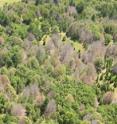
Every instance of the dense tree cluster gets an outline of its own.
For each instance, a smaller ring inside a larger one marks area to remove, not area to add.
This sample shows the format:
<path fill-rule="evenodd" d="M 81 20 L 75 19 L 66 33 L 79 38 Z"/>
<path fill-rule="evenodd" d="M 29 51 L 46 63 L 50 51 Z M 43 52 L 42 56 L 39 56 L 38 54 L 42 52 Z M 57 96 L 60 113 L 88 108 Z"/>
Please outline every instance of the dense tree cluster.
<path fill-rule="evenodd" d="M 0 124 L 117 124 L 117 1 L 115 0 L 62 0 L 23 0 L 9 5 L 5 4 L 0 10 Z"/>

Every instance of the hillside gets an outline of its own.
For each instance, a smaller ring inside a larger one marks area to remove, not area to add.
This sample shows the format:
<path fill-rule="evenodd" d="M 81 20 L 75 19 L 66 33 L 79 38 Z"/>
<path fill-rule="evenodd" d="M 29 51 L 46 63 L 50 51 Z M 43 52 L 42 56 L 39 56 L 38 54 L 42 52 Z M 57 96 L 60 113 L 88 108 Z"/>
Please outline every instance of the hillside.
<path fill-rule="evenodd" d="M 117 1 L 115 0 L 74 0 L 4 0 L 0 0 L 0 124 L 117 124 Z"/>

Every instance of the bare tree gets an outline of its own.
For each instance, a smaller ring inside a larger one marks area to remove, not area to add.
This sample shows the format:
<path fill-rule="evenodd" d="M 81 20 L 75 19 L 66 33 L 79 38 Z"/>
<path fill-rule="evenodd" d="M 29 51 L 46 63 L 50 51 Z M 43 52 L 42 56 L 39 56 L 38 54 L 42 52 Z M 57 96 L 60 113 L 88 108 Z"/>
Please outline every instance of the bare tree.
<path fill-rule="evenodd" d="M 81 72 L 79 77 L 82 82 L 90 85 L 94 84 L 96 80 L 97 76 L 96 70 L 93 64 L 88 64 L 84 70 L 81 71 L 83 72 Z"/>
<path fill-rule="evenodd" d="M 33 96 L 31 97 L 36 97 L 39 93 L 39 89 L 37 84 L 32 84 L 26 87 L 25 88 L 23 91 L 23 96 L 29 97 Z"/>
<path fill-rule="evenodd" d="M 106 51 L 106 53 L 105 57 L 112 59 L 113 59 L 114 62 L 117 62 L 117 45 L 115 44 L 111 45 L 109 45 Z"/>
<path fill-rule="evenodd" d="M 93 35 L 91 31 L 87 29 L 85 28 L 87 27 L 81 27 L 79 31 L 79 39 L 81 42 L 88 43 L 88 44 L 93 42 Z"/>
<path fill-rule="evenodd" d="M 45 110 L 44 115 L 47 117 L 49 117 L 53 115 L 56 111 L 56 103 L 54 99 L 50 100 Z"/>
<path fill-rule="evenodd" d="M 45 100 L 45 96 L 41 93 L 38 93 L 38 94 L 35 99 L 35 103 L 38 105 L 42 105 L 43 104 Z"/>
<path fill-rule="evenodd" d="M 113 96 L 113 92 L 109 91 L 105 93 L 103 97 L 103 103 L 106 104 L 110 104 L 112 102 Z"/>
<path fill-rule="evenodd" d="M 26 109 L 20 104 L 14 104 L 11 109 L 11 114 L 14 116 L 25 116 L 26 114 Z"/>
<path fill-rule="evenodd" d="M 83 54 L 81 58 L 82 60 L 85 64 L 89 63 L 93 63 L 98 59 L 104 60 L 105 55 L 106 51 L 106 46 L 100 41 L 95 41 L 97 42 L 93 42 L 89 47 L 87 51 Z"/>
<path fill-rule="evenodd" d="M 71 44 L 68 43 L 68 44 L 63 45 L 60 50 L 60 61 L 63 63 L 68 64 L 70 61 L 73 55 L 74 51 L 73 46 L 72 48 Z"/>
<path fill-rule="evenodd" d="M 9 84 L 10 84 L 9 78 L 5 75 L 0 75 L 0 85 L 1 83 L 4 87 L 8 85 Z"/>
<path fill-rule="evenodd" d="M 76 15 L 77 13 L 76 7 L 74 6 L 70 6 L 67 8 L 67 12 L 70 14 L 68 15 Z"/>
<path fill-rule="evenodd" d="M 4 42 L 4 38 L 2 37 L 0 37 L 0 44 L 1 46 Z"/>

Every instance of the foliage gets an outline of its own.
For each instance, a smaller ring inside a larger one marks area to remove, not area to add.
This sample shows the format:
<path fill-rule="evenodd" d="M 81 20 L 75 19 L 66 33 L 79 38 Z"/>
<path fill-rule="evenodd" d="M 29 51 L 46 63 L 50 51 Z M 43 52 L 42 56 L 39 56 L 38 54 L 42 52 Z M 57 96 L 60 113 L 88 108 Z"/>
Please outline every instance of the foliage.
<path fill-rule="evenodd" d="M 0 3 L 0 73 L 0 124 L 67 124 L 116 124 L 117 112 L 117 43 L 117 0 L 41 0 L 23 0 L 16 2 L 13 0 L 2 0 Z"/>
<path fill-rule="evenodd" d="M 110 124 L 116 123 L 117 121 L 116 119 L 117 117 L 116 118 L 117 113 L 116 115 L 117 107 L 116 105 L 107 105 L 105 106 L 100 106 L 98 110 L 102 115 L 103 119 L 104 117 L 105 123 Z"/>

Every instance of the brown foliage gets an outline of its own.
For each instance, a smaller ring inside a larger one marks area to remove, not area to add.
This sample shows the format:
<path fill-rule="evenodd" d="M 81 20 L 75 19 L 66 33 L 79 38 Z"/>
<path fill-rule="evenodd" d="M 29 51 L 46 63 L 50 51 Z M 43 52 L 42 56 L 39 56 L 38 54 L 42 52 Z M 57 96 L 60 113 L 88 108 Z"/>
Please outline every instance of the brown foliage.
<path fill-rule="evenodd" d="M 10 85 L 10 82 L 7 76 L 5 75 L 0 75 L 0 85 L 4 86 L 4 87 L 8 85 L 9 83 Z"/>
<path fill-rule="evenodd" d="M 26 114 L 26 109 L 20 104 L 14 104 L 11 109 L 11 114 L 15 116 L 25 116 Z"/>
<path fill-rule="evenodd" d="M 82 27 L 79 31 L 79 40 L 86 43 L 92 43 L 93 41 L 93 34 L 91 33 L 92 32 L 87 29 Z"/>
<path fill-rule="evenodd" d="M 115 44 L 108 46 L 107 50 L 106 51 L 106 55 L 105 56 L 112 59 L 117 62 L 117 45 Z"/>
<path fill-rule="evenodd" d="M 117 104 L 117 91 L 115 90 L 114 92 L 110 91 L 106 92 L 103 96 L 103 102 L 104 104 L 108 104 L 112 103 L 113 104 Z"/>
<path fill-rule="evenodd" d="M 117 41 L 117 33 L 116 34 L 115 33 L 113 37 L 114 41 Z"/>
<path fill-rule="evenodd" d="M 76 7 L 74 6 L 69 6 L 67 9 L 68 14 L 71 15 L 76 15 L 77 13 Z"/>
<path fill-rule="evenodd" d="M 46 43 L 46 47 L 47 51 L 51 54 L 56 53 L 54 52 L 58 51 L 62 44 L 60 37 L 61 36 L 57 33 L 53 33 L 55 34 L 52 34 L 50 40 L 49 39 Z"/>
<path fill-rule="evenodd" d="M 96 70 L 93 64 L 88 64 L 86 68 L 81 72 L 80 77 L 79 77 L 81 81 L 85 83 L 90 85 L 94 84 L 95 80 L 96 80 L 97 76 Z"/>
<path fill-rule="evenodd" d="M 79 81 L 79 77 L 82 72 L 82 70 L 83 72 L 86 67 L 87 66 L 83 63 L 82 62 L 79 58 L 76 62 L 76 65 L 74 69 L 73 75 L 77 81 L 78 79 Z"/>
<path fill-rule="evenodd" d="M 36 96 L 35 101 L 37 105 L 42 105 L 43 104 L 45 100 L 45 96 L 41 93 L 40 93 Z"/>
<path fill-rule="evenodd" d="M 84 64 L 85 62 L 85 64 L 93 62 L 93 53 L 86 51 L 88 52 L 84 52 L 81 58 Z"/>
<path fill-rule="evenodd" d="M 51 90 L 52 91 L 49 91 L 47 95 L 50 100 L 52 98 L 55 97 L 55 92 Z"/>
<path fill-rule="evenodd" d="M 28 86 L 24 89 L 23 94 L 23 96 L 30 97 L 30 96 L 35 97 L 39 94 L 39 89 L 37 84 L 32 84 Z"/>
<path fill-rule="evenodd" d="M 61 36 L 57 33 L 53 33 L 55 34 L 52 34 L 51 39 L 55 47 L 58 48 L 60 47 L 62 43 L 60 37 Z"/>
<path fill-rule="evenodd" d="M 18 124 L 26 124 L 25 118 L 20 118 Z"/>
<path fill-rule="evenodd" d="M 56 103 L 54 99 L 53 99 L 48 102 L 50 103 L 48 103 L 46 108 L 44 114 L 46 117 L 51 117 L 56 111 Z"/>
<path fill-rule="evenodd" d="M 112 104 L 117 104 L 117 91 L 116 88 L 113 94 L 113 97 Z"/>
<path fill-rule="evenodd" d="M 36 40 L 35 36 L 31 33 L 29 33 L 27 37 L 27 40 L 32 41 Z"/>
<path fill-rule="evenodd" d="M 1 46 L 4 42 L 4 38 L 2 37 L 0 37 L 0 44 Z"/>
<path fill-rule="evenodd" d="M 61 47 L 60 54 L 60 61 L 64 64 L 68 64 L 73 56 L 74 50 L 72 46 L 70 45 L 72 44 L 65 44 Z"/>
<path fill-rule="evenodd" d="M 117 74 L 117 65 L 114 65 L 112 68 L 112 73 Z"/>
<path fill-rule="evenodd" d="M 109 91 L 105 93 L 103 97 L 103 103 L 106 104 L 110 104 L 112 102 L 113 96 L 113 92 Z"/>
<path fill-rule="evenodd" d="M 87 51 L 83 54 L 81 58 L 82 58 L 82 60 L 85 64 L 89 63 L 93 63 L 97 60 L 100 59 L 104 60 L 105 55 L 106 51 L 106 48 L 104 44 L 100 41 L 95 41 L 97 42 L 93 42 L 89 47 Z"/>

